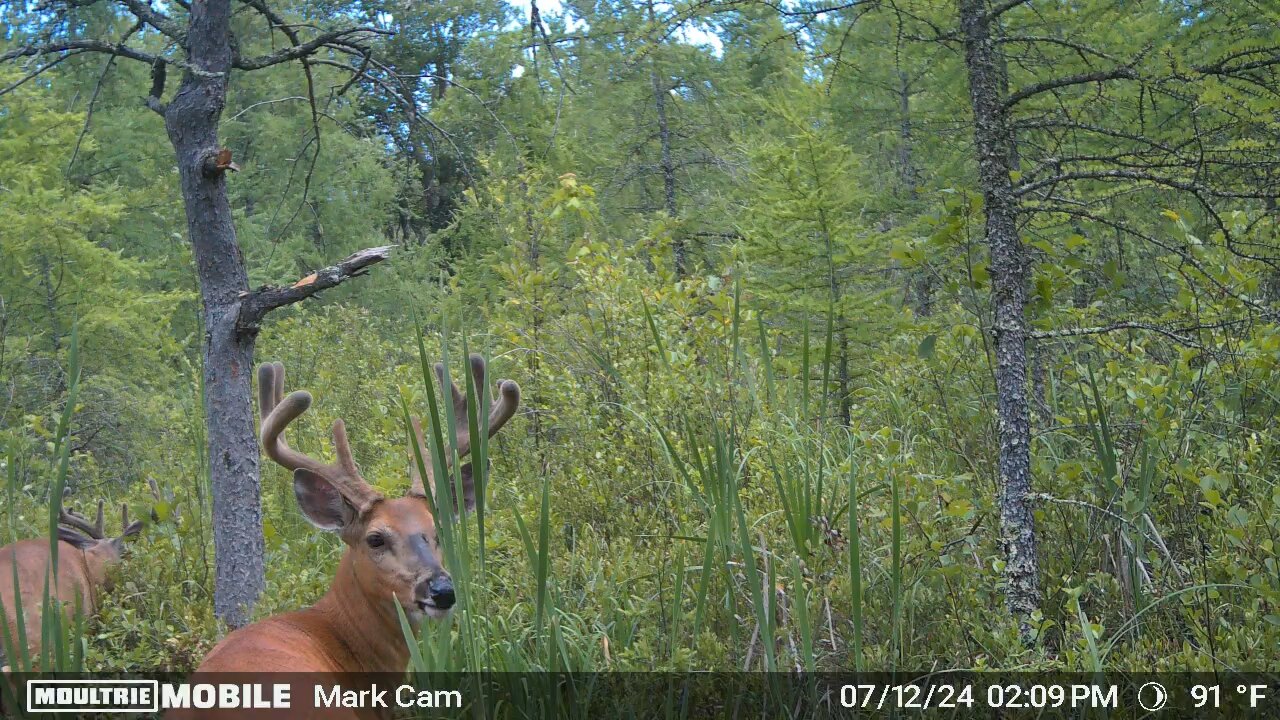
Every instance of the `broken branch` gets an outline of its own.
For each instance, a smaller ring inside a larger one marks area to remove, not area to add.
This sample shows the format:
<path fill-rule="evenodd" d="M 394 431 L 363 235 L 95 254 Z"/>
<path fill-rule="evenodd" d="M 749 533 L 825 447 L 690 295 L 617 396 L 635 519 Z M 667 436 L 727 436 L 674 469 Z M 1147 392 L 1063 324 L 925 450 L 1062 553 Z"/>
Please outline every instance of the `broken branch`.
<path fill-rule="evenodd" d="M 336 286 L 352 278 L 365 274 L 369 267 L 389 258 L 394 245 L 362 249 L 335 265 L 318 270 L 289 286 L 264 286 L 255 291 L 243 294 L 237 326 L 241 332 L 256 332 L 265 316 L 272 310 L 301 301 L 322 291 Z"/>

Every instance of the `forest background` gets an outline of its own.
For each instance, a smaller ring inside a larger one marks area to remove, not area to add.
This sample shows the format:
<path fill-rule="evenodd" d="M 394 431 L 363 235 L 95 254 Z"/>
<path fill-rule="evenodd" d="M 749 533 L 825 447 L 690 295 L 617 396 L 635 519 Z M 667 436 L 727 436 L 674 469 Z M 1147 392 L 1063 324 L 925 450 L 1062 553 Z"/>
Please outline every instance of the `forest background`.
<path fill-rule="evenodd" d="M 290 434 L 296 447 L 330 457 L 326 426 L 345 417 L 364 475 L 388 490 L 407 486 L 405 409 L 426 407 L 422 361 L 479 350 L 525 390 L 523 412 L 493 445 L 481 540 L 468 543 L 462 609 L 424 632 L 422 663 L 435 669 L 570 670 L 995 668 L 1274 669 L 1280 659 L 1280 489 L 1276 481 L 1280 285 L 1280 8 L 1255 0 L 1157 2 L 1009 0 L 856 0 L 846 3 L 576 1 L 552 6 L 467 0 L 414 3 L 244 0 L 231 5 L 235 56 L 217 136 L 238 169 L 225 180 L 248 286 L 289 285 L 366 247 L 396 246 L 364 276 L 261 319 L 255 359 L 280 361 L 318 403 Z M 264 466 L 260 492 L 236 499 L 262 509 L 256 559 L 264 587 L 218 588 L 213 497 L 227 491 L 210 474 L 201 299 L 175 158 L 161 115 L 182 73 L 186 2 L 0 2 L 0 457 L 4 542 L 46 534 L 49 498 L 65 485 L 68 505 L 108 498 L 154 516 L 79 644 L 86 668 L 190 670 L 231 624 L 312 603 L 327 587 L 343 545 L 301 519 L 283 470 Z M 219 592 L 244 592 L 249 605 L 214 603 Z"/>

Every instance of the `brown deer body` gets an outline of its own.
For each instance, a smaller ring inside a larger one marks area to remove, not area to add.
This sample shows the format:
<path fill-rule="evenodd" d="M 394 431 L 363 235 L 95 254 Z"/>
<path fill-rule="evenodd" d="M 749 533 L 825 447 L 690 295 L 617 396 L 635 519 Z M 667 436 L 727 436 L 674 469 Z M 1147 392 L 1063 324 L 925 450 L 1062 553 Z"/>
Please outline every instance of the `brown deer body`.
<path fill-rule="evenodd" d="M 51 596 L 70 614 L 78 608 L 87 617 L 97 612 L 100 594 L 107 586 L 110 571 L 122 558 L 125 537 L 137 534 L 143 525 L 139 522 L 129 523 L 126 505 L 122 507 L 122 534 L 115 538 L 105 537 L 102 502 L 98 504 L 97 524 L 91 525 L 85 518 L 72 512 L 62 511 L 58 533 L 58 563 L 56 580 L 48 575 L 52 560 L 50 543 L 47 538 L 22 540 L 0 548 L 0 597 L 10 638 L 15 645 L 18 641 L 17 610 L 20 600 L 28 657 L 35 658 L 40 655 L 44 592 L 47 585 Z M 4 644 L 0 642 L 0 666 L 7 666 L 16 659 L 3 659 Z M 15 571 L 18 585 L 14 586 Z"/>
<path fill-rule="evenodd" d="M 335 422 L 332 432 L 338 463 L 325 464 L 291 449 L 281 436 L 285 427 L 309 408 L 312 396 L 301 390 L 283 398 L 284 368 L 278 363 L 263 365 L 259 371 L 259 396 L 262 415 L 261 438 L 266 455 L 294 473 L 295 498 L 307 519 L 318 528 L 338 533 L 347 546 L 329 592 L 312 608 L 275 616 L 236 630 L 221 641 L 203 661 L 196 673 L 304 672 L 309 673 L 404 673 L 410 653 L 399 623 L 398 604 L 416 631 L 424 616 L 438 619 L 447 616 L 456 601 L 452 581 L 443 564 L 434 521 L 426 494 L 436 486 L 431 462 L 427 460 L 429 490 L 413 467 L 410 491 L 401 498 L 385 498 L 363 479 L 351 455 L 342 419 Z M 513 416 L 519 403 L 519 388 L 513 381 L 500 381 L 498 398 L 488 410 L 488 433 L 491 437 Z M 458 434 L 455 445 L 459 459 L 468 455 L 471 445 L 467 430 L 467 398 L 453 385 L 453 408 Z M 470 463 L 458 468 L 464 483 L 463 505 L 470 510 L 475 502 Z M 470 368 L 478 390 L 485 387 L 485 362 L 478 356 L 470 357 Z M 413 420 L 416 441 L 424 458 L 429 457 L 417 417 Z M 357 712 L 320 713 L 326 717 Z M 443 382 L 442 366 L 435 367 Z"/>

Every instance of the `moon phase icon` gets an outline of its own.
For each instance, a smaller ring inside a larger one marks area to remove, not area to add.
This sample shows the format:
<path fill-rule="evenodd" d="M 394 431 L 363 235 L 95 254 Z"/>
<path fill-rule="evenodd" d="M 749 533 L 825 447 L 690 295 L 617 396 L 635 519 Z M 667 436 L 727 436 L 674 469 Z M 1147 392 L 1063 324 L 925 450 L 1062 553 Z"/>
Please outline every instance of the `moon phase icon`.
<path fill-rule="evenodd" d="M 1141 686 L 1138 692 L 1138 702 L 1141 707 L 1149 712 L 1153 712 L 1159 710 L 1164 707 L 1168 699 L 1168 694 L 1166 688 L 1158 682 L 1148 682 Z"/>

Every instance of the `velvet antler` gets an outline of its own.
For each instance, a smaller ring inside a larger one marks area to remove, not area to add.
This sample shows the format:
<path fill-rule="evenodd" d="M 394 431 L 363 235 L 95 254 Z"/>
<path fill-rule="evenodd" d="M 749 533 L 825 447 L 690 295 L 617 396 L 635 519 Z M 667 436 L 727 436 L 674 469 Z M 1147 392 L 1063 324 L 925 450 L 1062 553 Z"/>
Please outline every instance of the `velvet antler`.
<path fill-rule="evenodd" d="M 59 524 L 72 528 L 95 540 L 105 539 L 104 516 L 104 501 L 99 500 L 97 506 L 96 523 L 90 524 L 87 518 L 72 509 L 65 508 L 60 511 Z"/>
<path fill-rule="evenodd" d="M 291 448 L 284 439 L 283 430 L 310 407 L 313 398 L 308 392 L 300 390 L 290 393 L 287 397 L 283 395 L 285 376 L 283 363 L 264 363 L 259 369 L 259 396 L 262 419 L 260 435 L 264 451 L 273 461 L 291 471 L 303 468 L 315 472 L 330 482 L 358 513 L 363 513 L 382 497 L 363 479 L 352 457 L 343 421 L 336 420 L 331 430 L 338 462 L 327 464 Z"/>
<path fill-rule="evenodd" d="M 520 388 L 513 380 L 500 380 L 498 384 L 499 393 L 487 409 L 488 423 L 488 437 L 493 437 L 514 415 L 520 403 Z M 470 430 L 467 410 L 469 397 L 460 391 L 457 385 L 450 381 L 451 409 L 454 420 L 457 457 L 461 459 L 469 455 L 471 448 Z M 422 427 L 421 418 L 414 416 L 411 420 L 413 435 L 427 471 L 427 485 L 434 489 L 436 485 L 434 466 Z M 476 393 L 485 394 L 487 369 L 485 361 L 481 356 L 472 354 L 468 359 Z M 409 493 L 422 496 L 426 494 L 423 479 L 419 473 L 413 446 L 410 451 L 412 484 Z M 469 462 L 461 468 L 466 507 L 471 510 L 475 501 Z M 445 385 L 444 366 L 437 362 L 435 370 L 441 386 Z M 443 450 L 446 455 L 445 468 L 452 464 L 452 453 L 447 441 Z"/>
<path fill-rule="evenodd" d="M 96 519 L 92 525 L 87 518 L 72 509 L 60 510 L 58 534 L 60 539 L 81 549 L 99 541 L 107 539 L 104 522 L 104 501 L 98 500 Z M 144 525 L 141 521 L 129 522 L 127 503 L 121 503 L 121 535 L 116 539 L 120 539 L 138 534 Z"/>

